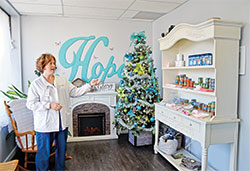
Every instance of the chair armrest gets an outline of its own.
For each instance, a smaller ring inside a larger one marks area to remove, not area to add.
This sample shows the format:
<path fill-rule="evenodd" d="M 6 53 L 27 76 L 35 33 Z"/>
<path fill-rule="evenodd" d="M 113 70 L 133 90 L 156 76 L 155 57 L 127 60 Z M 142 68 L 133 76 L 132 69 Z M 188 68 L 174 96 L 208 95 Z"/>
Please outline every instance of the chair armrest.
<path fill-rule="evenodd" d="M 18 132 L 16 132 L 17 136 L 24 136 L 28 134 L 32 135 L 33 136 L 37 135 L 35 134 L 37 133 L 33 130 L 29 131 L 23 132 L 22 133 Z"/>

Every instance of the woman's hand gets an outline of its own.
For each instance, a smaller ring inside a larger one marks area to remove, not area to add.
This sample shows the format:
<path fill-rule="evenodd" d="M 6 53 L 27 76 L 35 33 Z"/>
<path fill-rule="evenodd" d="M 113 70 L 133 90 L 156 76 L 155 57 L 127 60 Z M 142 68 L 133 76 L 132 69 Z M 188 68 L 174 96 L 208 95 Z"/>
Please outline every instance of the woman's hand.
<path fill-rule="evenodd" d="M 98 79 L 94 79 L 96 80 L 92 80 L 89 84 L 92 88 L 93 86 L 102 84 L 104 83 L 98 82 Z"/>
<path fill-rule="evenodd" d="M 54 110 L 59 111 L 62 107 L 59 103 L 55 103 L 54 102 L 50 103 L 50 108 Z"/>

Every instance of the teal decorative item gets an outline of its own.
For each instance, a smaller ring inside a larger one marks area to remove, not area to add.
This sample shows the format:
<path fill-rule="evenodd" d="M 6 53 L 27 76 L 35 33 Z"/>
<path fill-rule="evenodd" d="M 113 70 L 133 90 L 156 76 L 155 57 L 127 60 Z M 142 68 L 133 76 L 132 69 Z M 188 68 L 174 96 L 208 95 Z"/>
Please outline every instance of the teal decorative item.
<path fill-rule="evenodd" d="M 106 68 L 101 64 L 103 63 L 98 62 L 94 64 L 91 70 L 91 75 L 88 79 L 87 75 L 91 58 L 96 47 L 101 41 L 106 48 L 109 44 L 109 40 L 108 38 L 104 36 L 100 37 L 95 40 L 95 36 L 90 36 L 88 37 L 80 37 L 72 38 L 63 43 L 59 51 L 59 61 L 61 65 L 65 68 L 70 68 L 71 66 L 71 73 L 69 78 L 69 82 L 70 81 L 74 80 L 80 66 L 82 67 L 81 78 L 83 80 L 87 82 L 89 82 L 93 79 L 99 78 L 102 75 L 100 82 L 104 82 L 107 76 L 108 77 L 113 77 L 116 73 L 118 77 L 121 78 L 123 77 L 122 72 L 124 67 L 123 63 L 116 71 L 116 64 L 113 63 L 114 57 L 115 56 L 110 57 L 107 65 Z M 78 52 L 73 51 L 73 60 L 70 64 L 67 60 L 67 56 L 66 55 L 69 48 L 75 43 L 82 40 L 83 40 L 83 42 L 77 51 Z M 90 46 L 83 60 L 81 62 L 83 51 L 90 40 L 94 40 L 94 41 Z M 97 68 L 99 68 L 99 72 L 97 73 L 96 74 Z"/>

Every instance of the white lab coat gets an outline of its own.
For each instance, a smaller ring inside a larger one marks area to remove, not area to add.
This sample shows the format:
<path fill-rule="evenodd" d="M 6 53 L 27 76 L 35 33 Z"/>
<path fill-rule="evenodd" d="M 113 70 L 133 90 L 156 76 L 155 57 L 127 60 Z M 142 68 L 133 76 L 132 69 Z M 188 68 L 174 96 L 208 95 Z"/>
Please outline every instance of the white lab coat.
<path fill-rule="evenodd" d="M 81 96 L 90 91 L 91 87 L 89 84 L 85 84 L 85 85 L 79 88 L 75 87 L 72 83 L 68 81 L 64 78 L 56 75 L 54 85 L 48 83 L 42 75 L 34 80 L 31 84 L 28 92 L 28 96 L 26 105 L 29 109 L 33 111 L 34 117 L 34 127 L 35 131 L 40 132 L 52 132 L 59 131 L 59 112 L 49 108 L 51 102 L 61 103 L 62 109 L 60 110 L 61 116 L 62 129 L 64 130 L 65 128 L 70 126 L 71 122 L 71 113 L 69 108 L 70 104 L 70 97 L 76 97 Z"/>

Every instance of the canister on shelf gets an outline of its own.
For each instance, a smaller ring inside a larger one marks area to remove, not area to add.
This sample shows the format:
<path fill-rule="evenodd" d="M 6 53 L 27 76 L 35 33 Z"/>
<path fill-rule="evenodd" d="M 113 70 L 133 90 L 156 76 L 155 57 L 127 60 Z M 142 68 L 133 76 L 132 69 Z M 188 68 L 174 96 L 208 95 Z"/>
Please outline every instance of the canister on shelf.
<path fill-rule="evenodd" d="M 191 81 L 191 86 L 189 86 L 193 88 L 195 83 L 195 82 L 196 81 Z"/>
<path fill-rule="evenodd" d="M 209 87 L 209 83 L 205 83 L 205 88 L 208 89 Z"/>
<path fill-rule="evenodd" d="M 206 83 L 201 83 L 201 87 L 205 89 L 206 87 Z"/>
<path fill-rule="evenodd" d="M 198 82 L 199 84 L 203 83 L 203 78 L 201 77 L 198 78 Z"/>
<path fill-rule="evenodd" d="M 184 87 L 187 87 L 187 80 L 185 78 L 184 83 Z"/>
<path fill-rule="evenodd" d="M 179 85 L 179 81 L 175 80 L 176 85 Z"/>
<path fill-rule="evenodd" d="M 214 108 L 215 108 L 215 101 L 212 101 L 211 103 L 211 107 Z"/>
<path fill-rule="evenodd" d="M 181 105 L 185 104 L 184 103 L 184 99 L 181 99 L 180 102 Z"/>
<path fill-rule="evenodd" d="M 211 111 L 211 115 L 214 116 L 215 116 L 215 108 L 212 108 Z"/>
<path fill-rule="evenodd" d="M 178 81 L 180 81 L 180 76 L 178 74 L 176 77 L 177 82 Z"/>
<path fill-rule="evenodd" d="M 202 108 L 203 104 L 201 103 L 199 103 L 198 110 L 202 110 Z"/>

